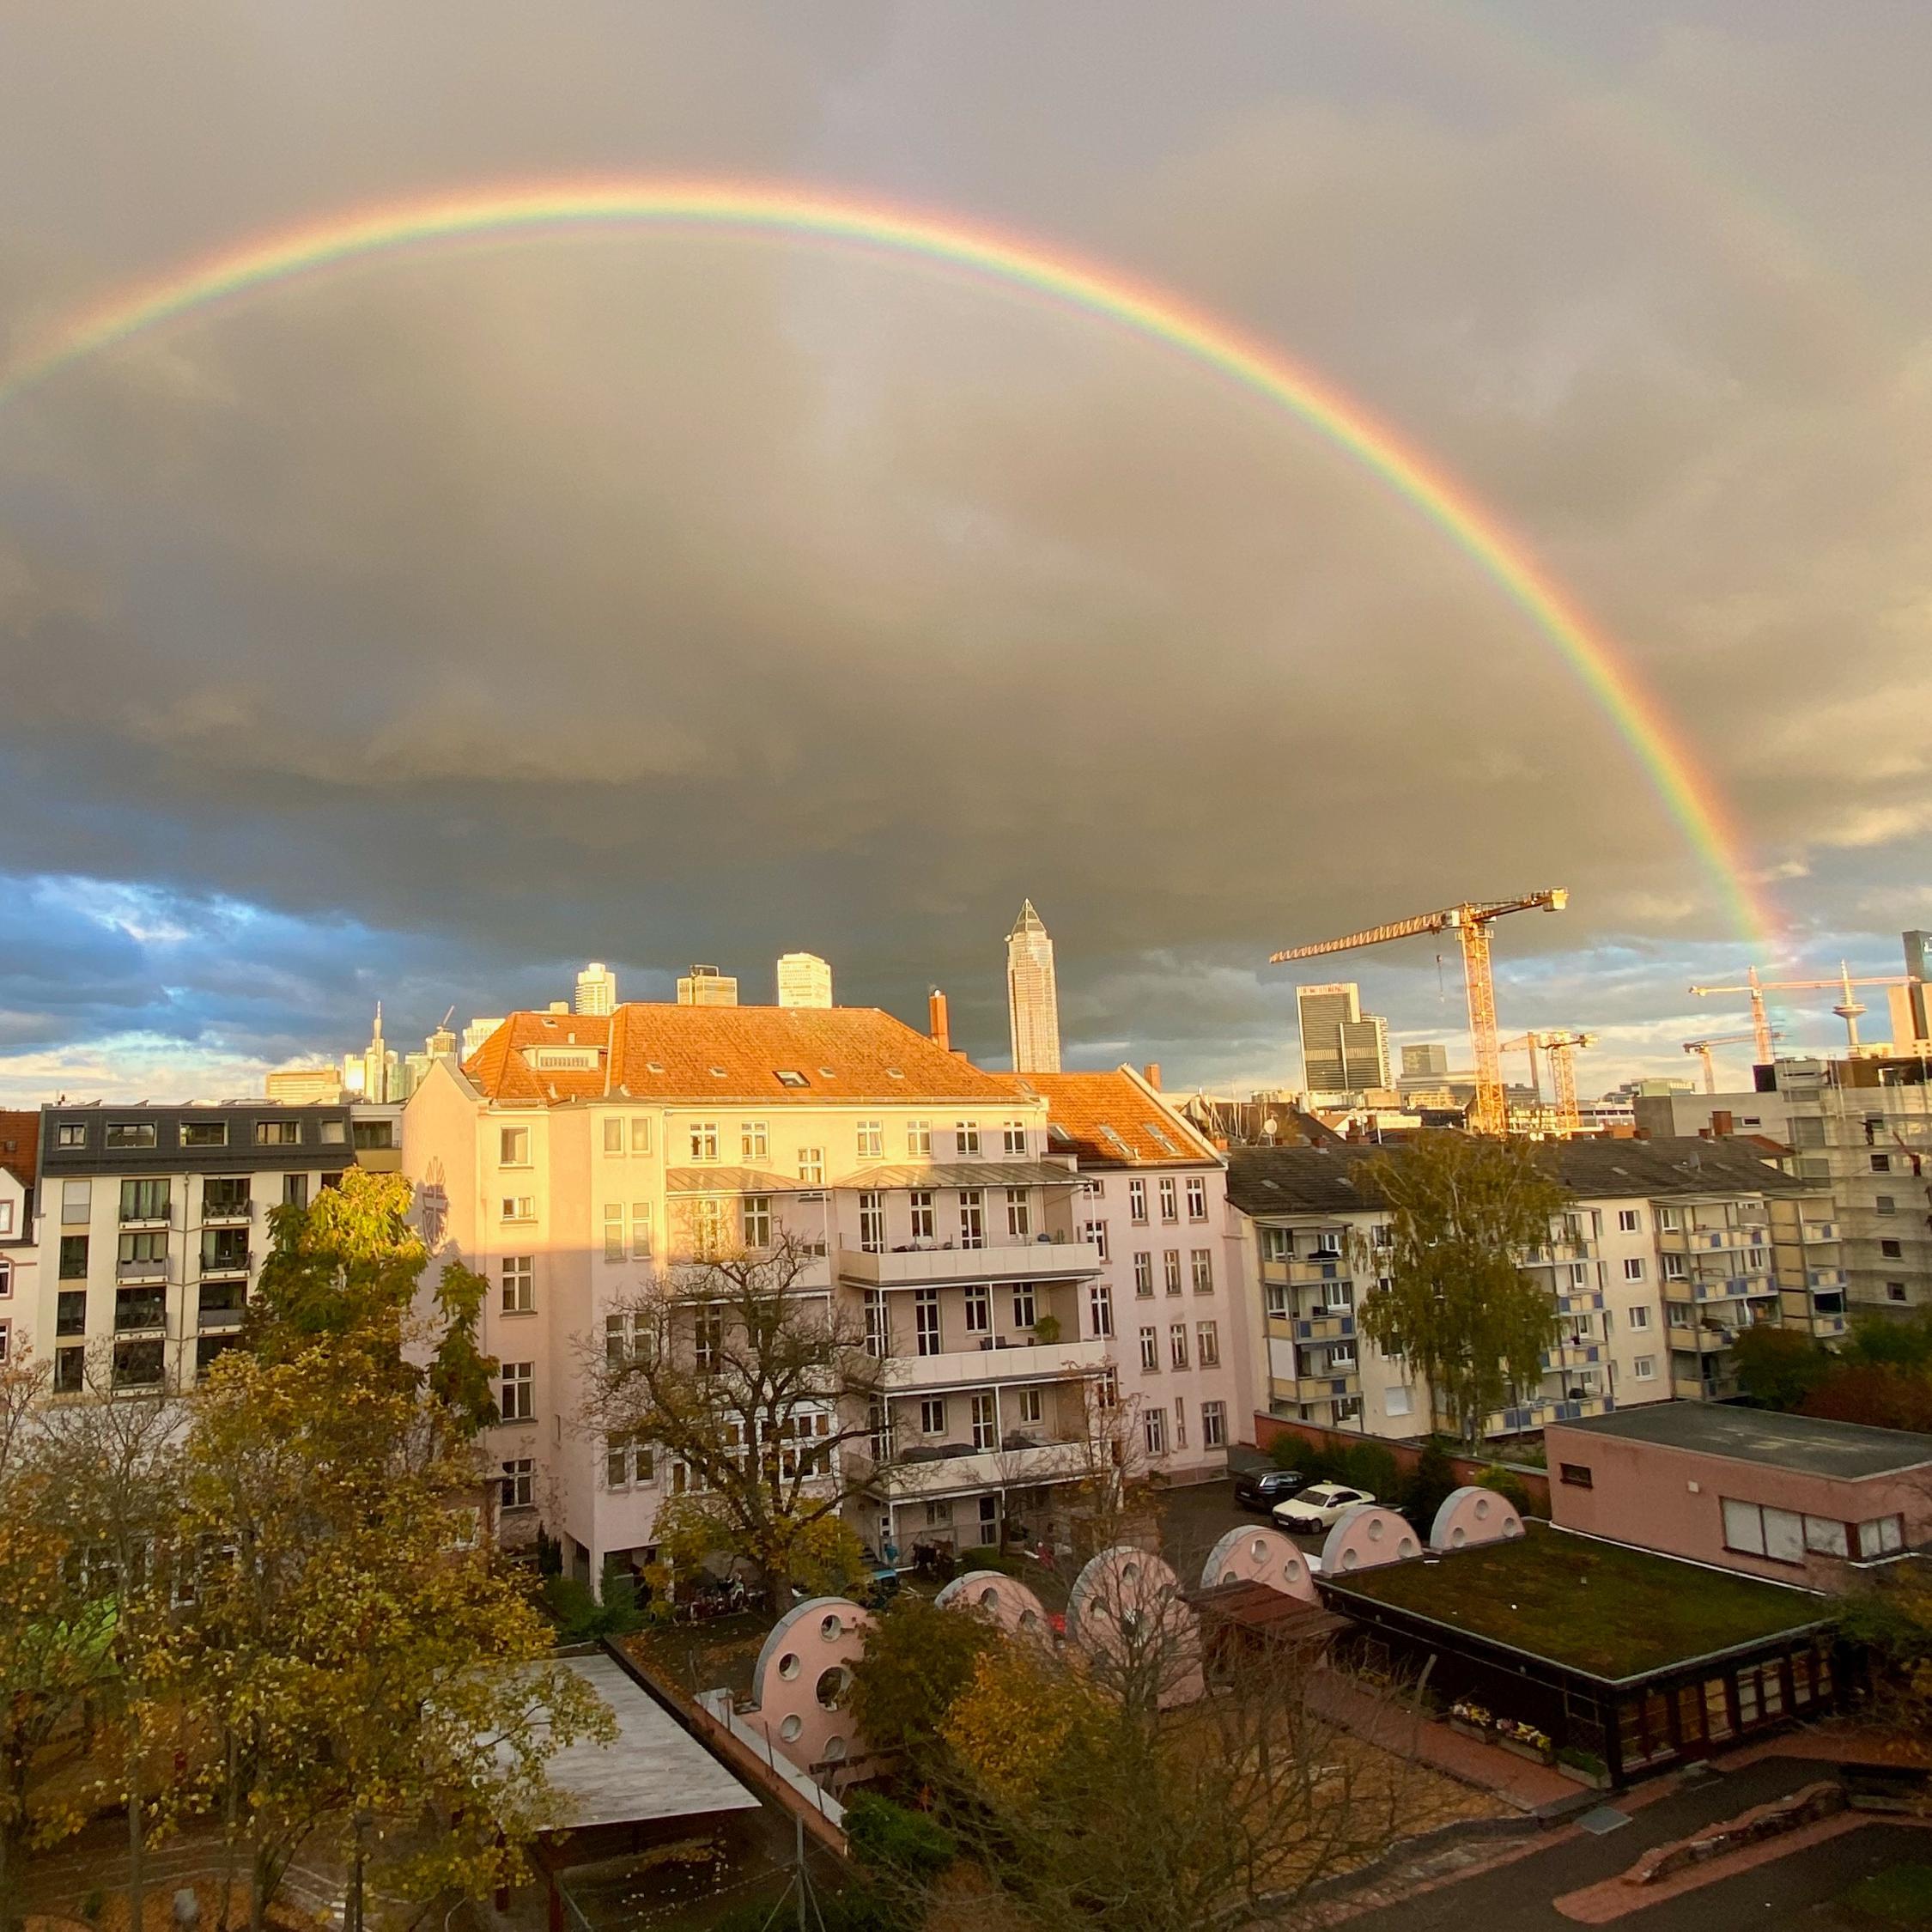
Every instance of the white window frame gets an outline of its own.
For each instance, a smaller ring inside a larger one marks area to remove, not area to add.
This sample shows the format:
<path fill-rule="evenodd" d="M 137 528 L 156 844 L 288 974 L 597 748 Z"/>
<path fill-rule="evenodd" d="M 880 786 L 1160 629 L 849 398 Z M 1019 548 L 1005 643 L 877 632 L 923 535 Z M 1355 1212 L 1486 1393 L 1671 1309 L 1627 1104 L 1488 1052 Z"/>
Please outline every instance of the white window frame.
<path fill-rule="evenodd" d="M 1027 1189 L 1010 1188 L 1005 1190 L 1006 1230 L 1009 1239 L 1024 1242 L 1030 1239 L 1031 1229 L 1030 1199 Z"/>
<path fill-rule="evenodd" d="M 613 1115 L 604 1117 L 602 1123 L 602 1151 L 606 1157 L 624 1155 L 627 1145 L 627 1124 L 624 1116 Z"/>
<path fill-rule="evenodd" d="M 1133 1251 L 1133 1275 L 1136 1298 L 1152 1298 L 1155 1293 L 1153 1260 L 1152 1251 Z"/>
<path fill-rule="evenodd" d="M 1176 1177 L 1163 1175 L 1158 1178 L 1157 1187 L 1161 1220 L 1164 1224 L 1176 1224 L 1179 1219 L 1178 1189 Z"/>
<path fill-rule="evenodd" d="M 1196 1321 L 1196 1339 L 1195 1358 L 1200 1367 L 1205 1370 L 1219 1367 L 1220 1363 L 1218 1321 L 1212 1319 Z"/>
<path fill-rule="evenodd" d="M 907 1151 L 908 1158 L 931 1157 L 932 1151 L 932 1127 L 930 1120 L 910 1120 L 906 1122 Z"/>
<path fill-rule="evenodd" d="M 1187 1323 L 1183 1321 L 1170 1324 L 1169 1344 L 1170 1362 L 1171 1368 L 1176 1370 L 1186 1370 L 1189 1365 L 1189 1344 Z"/>
<path fill-rule="evenodd" d="M 688 1145 L 690 1163 L 696 1165 L 718 1164 L 720 1158 L 720 1142 L 719 1124 L 716 1120 L 702 1120 L 688 1122 Z"/>
<path fill-rule="evenodd" d="M 519 1424 L 535 1420 L 534 1361 L 501 1363 L 500 1369 L 500 1418 L 505 1424 Z"/>
<path fill-rule="evenodd" d="M 764 1120 L 741 1121 L 740 1128 L 741 1160 L 746 1163 L 768 1162 L 769 1158 L 769 1124 Z"/>
<path fill-rule="evenodd" d="M 1209 1295 L 1214 1291 L 1212 1249 L 1195 1249 L 1191 1251 L 1190 1261 L 1193 1291 L 1198 1295 Z"/>
<path fill-rule="evenodd" d="M 1094 1339 L 1108 1340 L 1113 1337 L 1114 1330 L 1110 1286 L 1105 1280 L 1096 1280 L 1089 1285 L 1091 1334 Z"/>
<path fill-rule="evenodd" d="M 1619 1231 L 1627 1233 L 1637 1233 L 1641 1231 L 1641 1211 L 1625 1208 L 1618 1210 L 1618 1223 Z"/>
<path fill-rule="evenodd" d="M 1622 1264 L 1622 1277 L 1625 1281 L 1630 1283 L 1641 1283 L 1645 1278 L 1645 1266 L 1642 1257 L 1630 1256 L 1624 1258 Z"/>
<path fill-rule="evenodd" d="M 884 1159 L 884 1122 L 880 1119 L 859 1121 L 856 1126 L 856 1157 L 861 1161 Z"/>
<path fill-rule="evenodd" d="M 1159 1370 L 1158 1328 L 1155 1326 L 1143 1325 L 1139 1330 L 1140 1365 L 1144 1372 L 1153 1373 Z"/>
<path fill-rule="evenodd" d="M 1005 1155 L 1024 1157 L 1028 1152 L 1026 1123 L 1024 1120 L 1009 1120 L 1002 1122 L 1002 1151 Z"/>
<path fill-rule="evenodd" d="M 603 1214 L 604 1259 L 606 1263 L 622 1263 L 628 1259 L 625 1212 L 623 1205 L 620 1203 L 605 1203 Z"/>
<path fill-rule="evenodd" d="M 1186 1178 L 1185 1193 L 1188 1219 L 1192 1222 L 1205 1222 L 1208 1217 L 1205 1176 L 1190 1176 Z"/>
<path fill-rule="evenodd" d="M 508 1169 L 525 1169 L 533 1165 L 532 1154 L 532 1139 L 529 1126 L 504 1126 L 500 1127 L 498 1166 Z"/>
<path fill-rule="evenodd" d="M 653 1251 L 653 1204 L 647 1200 L 632 1203 L 630 1250 L 633 1261 L 648 1261 Z"/>
<path fill-rule="evenodd" d="M 1224 1400 L 1203 1400 L 1201 1406 L 1202 1448 L 1209 1449 L 1226 1447 L 1225 1406 Z"/>
<path fill-rule="evenodd" d="M 972 1336 L 991 1335 L 993 1332 L 992 1291 L 989 1285 L 983 1283 L 969 1284 L 963 1291 L 964 1327 L 966 1334 Z"/>
<path fill-rule="evenodd" d="M 909 1206 L 912 1239 L 916 1240 L 932 1241 L 936 1239 L 936 1210 L 933 1191 L 922 1189 L 910 1191 Z"/>
<path fill-rule="evenodd" d="M 976 1121 L 963 1120 L 957 1121 L 955 1129 L 957 1151 L 961 1157 L 977 1156 L 981 1151 L 980 1127 Z"/>
<path fill-rule="evenodd" d="M 747 1195 L 741 1199 L 741 1223 L 743 1244 L 748 1249 L 755 1252 L 770 1248 L 773 1237 L 773 1202 L 770 1195 Z"/>
<path fill-rule="evenodd" d="M 535 1313 L 534 1271 L 534 1255 L 505 1255 L 501 1257 L 500 1272 L 501 1313 L 513 1316 Z"/>
<path fill-rule="evenodd" d="M 959 1201 L 960 1244 L 963 1249 L 975 1250 L 986 1247 L 983 1191 L 977 1189 L 960 1190 Z"/>
<path fill-rule="evenodd" d="M 1131 1177 L 1128 1182 L 1128 1200 L 1130 1221 L 1137 1225 L 1148 1225 L 1145 1181 L 1139 1177 Z"/>

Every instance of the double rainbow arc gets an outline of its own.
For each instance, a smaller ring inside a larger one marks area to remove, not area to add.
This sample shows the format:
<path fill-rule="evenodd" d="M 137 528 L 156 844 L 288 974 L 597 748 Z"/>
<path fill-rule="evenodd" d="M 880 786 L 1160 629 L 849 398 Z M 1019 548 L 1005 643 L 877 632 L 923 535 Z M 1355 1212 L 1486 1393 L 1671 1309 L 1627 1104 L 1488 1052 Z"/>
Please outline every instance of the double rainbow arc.
<path fill-rule="evenodd" d="M 1402 441 L 1359 404 L 1278 350 L 1178 297 L 1066 252 L 947 218 L 784 186 L 726 181 L 641 178 L 478 189 L 353 209 L 241 243 L 114 295 L 68 318 L 0 379 L 0 406 L 70 366 L 142 333 L 280 284 L 372 257 L 436 244 L 609 228 L 687 229 L 822 242 L 951 266 L 1037 295 L 1167 346 L 1287 412 L 1376 477 L 1457 548 L 1507 596 L 1571 667 L 1617 731 L 1716 887 L 1741 936 L 1759 954 L 1776 951 L 1779 920 L 1753 885 L 1745 843 L 1716 787 L 1704 775 L 1628 659 L 1539 565 L 1528 546 L 1462 484 Z"/>

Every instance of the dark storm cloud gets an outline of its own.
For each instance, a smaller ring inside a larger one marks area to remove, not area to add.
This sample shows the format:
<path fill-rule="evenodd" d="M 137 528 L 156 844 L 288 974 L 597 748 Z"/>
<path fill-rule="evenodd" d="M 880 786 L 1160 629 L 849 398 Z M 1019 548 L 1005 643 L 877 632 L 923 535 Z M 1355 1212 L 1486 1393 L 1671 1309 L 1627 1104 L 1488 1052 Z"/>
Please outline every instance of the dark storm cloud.
<path fill-rule="evenodd" d="M 1067 1035 L 1087 1059 L 1163 1057 L 1172 1078 L 1289 1080 L 1290 976 L 1257 970 L 1271 947 L 1455 899 L 1567 882 L 1576 910 L 1512 939 L 1511 1024 L 1601 1024 L 1637 1060 L 1675 1054 L 1689 969 L 1735 955 L 1716 896 L 1605 721 L 1518 613 L 1433 531 L 1309 432 L 1163 351 L 1031 302 L 857 257 L 682 237 L 421 254 L 276 294 L 71 370 L 0 419 L 2 867 L 126 882 L 177 899 L 205 966 L 178 999 L 160 955 L 33 896 L 33 957 L 5 992 L 13 1051 L 54 1055 L 122 1032 L 173 1039 L 238 1065 L 343 1039 L 386 975 L 412 1026 L 564 991 L 571 958 L 736 965 L 760 998 L 775 952 L 803 945 L 834 959 L 841 996 L 913 1013 L 936 980 L 975 1048 L 1001 1042 L 999 935 L 1030 891 L 1059 942 Z M 1428 40 L 1370 11 L 1350 31 L 1323 9 L 1230 9 L 1210 38 L 1159 9 L 1097 38 L 1091 12 L 875 7 L 647 9 L 155 12 L 125 41 L 67 12 L 20 21 L 0 90 L 0 300 L 21 329 L 80 292 L 295 213 L 431 184 L 619 166 L 841 178 L 1067 236 L 1292 345 L 1475 482 L 1621 638 L 1733 794 L 1808 939 L 1886 960 L 1931 816 L 1926 345 L 1890 319 L 1932 264 L 1886 252 L 1858 296 L 1766 251 L 1718 193 L 1668 194 L 1602 143 L 1595 118 L 1649 91 L 1711 140 L 1743 140 L 1752 106 L 1789 117 L 1928 50 L 1917 22 L 1887 16 L 1870 42 L 1704 8 L 1571 51 L 1573 86 L 1528 86 L 1519 66 L 1444 68 Z M 1808 150 L 1803 179 L 1858 181 L 1832 246 L 1861 264 L 1928 154 L 1888 81 L 1857 145 Z M 1358 970 L 1411 1034 L 1438 1017 L 1427 945 Z"/>

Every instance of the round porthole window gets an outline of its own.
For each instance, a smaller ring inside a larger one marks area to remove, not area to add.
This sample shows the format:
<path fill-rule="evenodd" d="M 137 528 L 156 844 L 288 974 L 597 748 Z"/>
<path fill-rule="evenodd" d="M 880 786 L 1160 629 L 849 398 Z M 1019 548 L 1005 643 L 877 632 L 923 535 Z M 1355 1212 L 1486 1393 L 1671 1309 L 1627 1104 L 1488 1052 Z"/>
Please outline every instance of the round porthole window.
<path fill-rule="evenodd" d="M 980 1607 L 989 1611 L 997 1610 L 999 1597 L 997 1588 L 989 1585 L 981 1589 L 977 1599 Z"/>
<path fill-rule="evenodd" d="M 803 1719 L 796 1713 L 785 1716 L 779 1728 L 781 1739 L 788 1743 L 796 1742 L 803 1731 Z"/>
<path fill-rule="evenodd" d="M 815 1694 L 820 1705 L 828 1710 L 837 1709 L 844 1699 L 852 1681 L 851 1673 L 842 1666 L 834 1666 L 821 1674 L 815 1686 Z"/>
<path fill-rule="evenodd" d="M 819 1628 L 822 1638 L 828 1643 L 836 1642 L 841 1637 L 844 1629 L 842 1620 L 836 1613 L 829 1613 L 822 1619 Z"/>
<path fill-rule="evenodd" d="M 781 1656 L 778 1664 L 778 1673 L 781 1680 L 787 1681 L 795 1680 L 799 1674 L 800 1662 L 796 1654 L 787 1653 Z"/>
<path fill-rule="evenodd" d="M 1266 1538 L 1257 1535 L 1250 1543 L 1250 1558 L 1257 1564 L 1264 1563 L 1267 1559 L 1269 1546 Z"/>
<path fill-rule="evenodd" d="M 823 1759 L 831 1762 L 842 1761 L 846 1757 L 848 1747 L 846 1740 L 840 1736 L 833 1736 L 826 1741 L 823 1749 Z"/>
<path fill-rule="evenodd" d="M 1121 1572 L 1122 1582 L 1130 1586 L 1138 1583 L 1141 1573 L 1140 1567 L 1138 1564 L 1131 1562 L 1123 1566 Z"/>

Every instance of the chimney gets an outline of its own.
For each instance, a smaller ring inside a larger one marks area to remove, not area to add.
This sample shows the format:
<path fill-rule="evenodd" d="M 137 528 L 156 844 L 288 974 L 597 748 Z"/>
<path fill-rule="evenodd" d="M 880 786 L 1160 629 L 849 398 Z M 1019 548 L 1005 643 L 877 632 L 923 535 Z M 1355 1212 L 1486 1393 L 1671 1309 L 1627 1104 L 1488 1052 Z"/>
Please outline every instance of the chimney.
<path fill-rule="evenodd" d="M 1146 1084 L 1157 1091 L 1161 1087 L 1161 1069 L 1158 1062 L 1149 1062 L 1143 1066 L 1143 1076 Z"/>
<path fill-rule="evenodd" d="M 950 1035 L 946 995 L 936 987 L 929 990 L 929 1036 L 943 1050 L 950 1050 Z"/>

